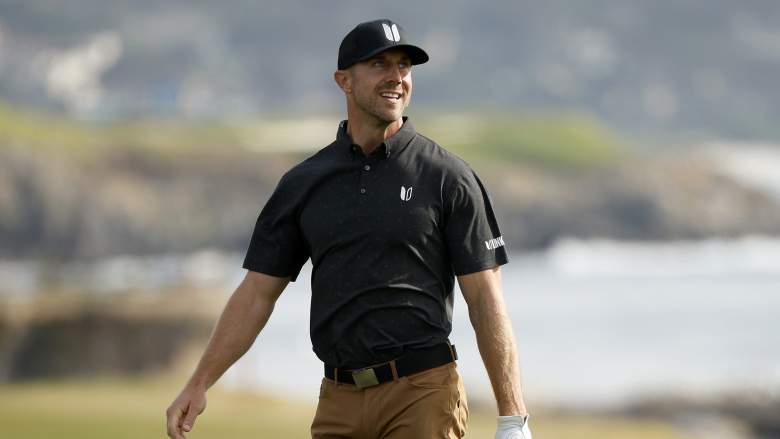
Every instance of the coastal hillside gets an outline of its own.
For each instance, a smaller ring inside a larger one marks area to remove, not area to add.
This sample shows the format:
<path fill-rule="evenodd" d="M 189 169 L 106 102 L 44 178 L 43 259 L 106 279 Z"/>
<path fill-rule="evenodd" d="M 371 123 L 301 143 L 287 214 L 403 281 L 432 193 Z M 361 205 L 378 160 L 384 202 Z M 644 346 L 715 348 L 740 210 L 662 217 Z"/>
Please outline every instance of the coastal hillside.
<path fill-rule="evenodd" d="M 284 171 L 332 140 L 338 118 L 245 120 L 238 122 L 129 121 L 107 124 L 89 124 L 50 114 L 22 112 L 7 106 L 0 108 L 0 224 L 0 258 L 93 259 L 116 254 L 151 254 L 213 248 L 243 252 L 258 213 Z M 572 113 L 518 113 L 499 117 L 481 114 L 421 115 L 415 119 L 416 127 L 469 162 L 487 184 L 507 242 L 515 250 L 543 248 L 564 237 L 646 240 L 690 239 L 751 234 L 780 234 L 780 207 L 776 198 L 725 175 L 706 151 L 647 155 L 592 118 Z"/>

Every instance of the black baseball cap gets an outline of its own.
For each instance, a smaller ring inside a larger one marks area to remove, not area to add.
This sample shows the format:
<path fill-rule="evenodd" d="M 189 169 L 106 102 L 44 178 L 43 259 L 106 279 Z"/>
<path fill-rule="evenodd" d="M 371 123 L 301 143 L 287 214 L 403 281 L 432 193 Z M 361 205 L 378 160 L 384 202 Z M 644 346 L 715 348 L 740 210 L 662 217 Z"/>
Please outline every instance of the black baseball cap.
<path fill-rule="evenodd" d="M 413 65 L 422 64 L 429 60 L 427 53 L 421 48 L 409 43 L 401 26 L 388 19 L 380 19 L 359 24 L 345 36 L 340 45 L 338 56 L 338 69 L 343 70 L 356 63 L 370 58 L 379 53 L 392 48 L 404 49 L 408 54 Z"/>

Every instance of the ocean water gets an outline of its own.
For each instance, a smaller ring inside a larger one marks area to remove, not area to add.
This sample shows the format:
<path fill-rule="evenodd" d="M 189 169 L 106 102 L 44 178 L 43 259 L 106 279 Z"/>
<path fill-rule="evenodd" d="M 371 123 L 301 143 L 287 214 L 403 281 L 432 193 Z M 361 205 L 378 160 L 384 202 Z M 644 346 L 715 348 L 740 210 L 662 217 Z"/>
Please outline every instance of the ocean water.
<path fill-rule="evenodd" d="M 780 395 L 780 238 L 758 236 L 689 242 L 620 242 L 605 240 L 563 240 L 542 253 L 510 253 L 510 263 L 502 267 L 503 288 L 519 347 L 524 391 L 529 404 L 583 407 L 615 407 L 636 399 L 657 395 L 710 396 L 728 392 L 759 392 Z M 191 254 L 111 258 L 92 264 L 73 262 L 54 271 L 34 261 L 0 261 L 0 296 L 31 296 L 44 289 L 44 282 L 55 281 L 66 289 L 105 295 L 135 289 L 158 291 L 174 286 L 189 285 L 230 294 L 246 272 L 240 268 L 243 255 L 207 250 Z M 311 350 L 308 332 L 311 266 L 307 263 L 297 282 L 291 283 L 279 300 L 270 321 L 250 351 L 233 366 L 218 383 L 223 386 L 259 389 L 315 403 L 323 367 Z M 457 287 L 452 338 L 460 354 L 459 367 L 472 400 L 491 401 L 491 391 L 460 292 Z"/>
<path fill-rule="evenodd" d="M 524 391 L 529 404 L 607 408 L 650 396 L 668 395 L 706 397 L 728 392 L 759 392 L 780 394 L 780 239 L 747 236 L 741 239 L 667 243 L 632 243 L 608 241 L 563 241 L 542 253 L 510 255 L 510 263 L 502 267 L 503 288 L 519 347 Z M 314 402 L 323 368 L 311 350 L 308 333 L 310 265 L 306 265 L 298 281 L 291 284 L 279 300 L 271 320 L 250 351 L 229 370 L 219 383 L 231 387 L 252 387 Z M 459 366 L 472 399 L 490 401 L 491 391 L 460 292 L 457 287 L 452 339 L 460 354 Z"/>

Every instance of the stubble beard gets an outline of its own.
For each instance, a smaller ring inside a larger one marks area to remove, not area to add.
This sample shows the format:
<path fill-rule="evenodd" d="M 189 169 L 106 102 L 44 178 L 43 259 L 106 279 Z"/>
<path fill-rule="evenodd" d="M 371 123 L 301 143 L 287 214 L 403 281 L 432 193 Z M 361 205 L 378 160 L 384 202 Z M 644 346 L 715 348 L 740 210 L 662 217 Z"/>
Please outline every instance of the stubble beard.
<path fill-rule="evenodd" d="M 400 106 L 393 109 L 386 108 L 385 103 L 377 90 L 372 90 L 371 95 L 365 96 L 360 93 L 354 93 L 354 101 L 363 113 L 370 116 L 381 124 L 389 124 L 398 120 L 402 117 L 404 111 L 409 103 L 410 95 L 404 92 L 404 96 L 400 102 Z"/>

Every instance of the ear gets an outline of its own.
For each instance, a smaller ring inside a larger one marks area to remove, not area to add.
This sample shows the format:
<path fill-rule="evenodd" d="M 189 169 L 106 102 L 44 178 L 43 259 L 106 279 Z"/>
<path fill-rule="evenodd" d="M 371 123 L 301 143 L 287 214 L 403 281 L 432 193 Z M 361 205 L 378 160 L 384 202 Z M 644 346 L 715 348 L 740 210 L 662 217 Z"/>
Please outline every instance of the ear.
<path fill-rule="evenodd" d="M 347 70 L 337 70 L 334 74 L 334 79 L 338 86 L 347 94 L 351 93 L 352 89 L 352 81 L 351 72 Z"/>

